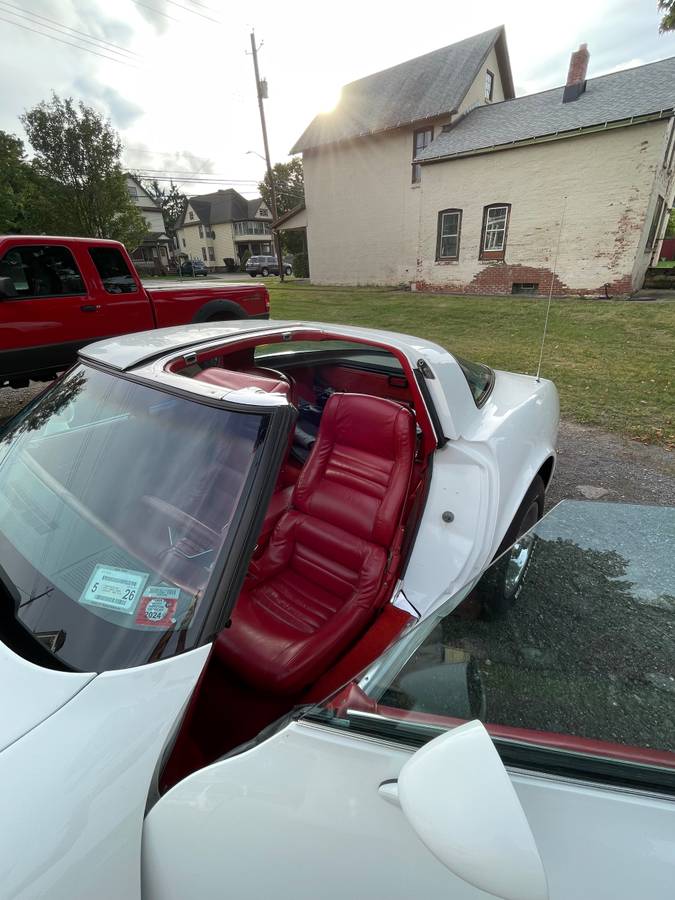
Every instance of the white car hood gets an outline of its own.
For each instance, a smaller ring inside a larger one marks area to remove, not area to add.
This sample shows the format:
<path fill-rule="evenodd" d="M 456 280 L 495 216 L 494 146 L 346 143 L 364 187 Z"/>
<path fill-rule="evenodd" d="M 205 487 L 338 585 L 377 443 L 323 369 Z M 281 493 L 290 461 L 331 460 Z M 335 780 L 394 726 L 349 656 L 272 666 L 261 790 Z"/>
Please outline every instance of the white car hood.
<path fill-rule="evenodd" d="M 0 719 L 0 752 L 45 720 L 69 701 L 95 677 L 95 673 L 71 673 L 42 668 L 23 659 L 0 642 L 0 708 L 2 712 Z"/>
<path fill-rule="evenodd" d="M 131 669 L 80 675 L 38 669 L 2 648 L 1 683 L 8 716 L 3 705 L 3 736 L 15 738 L 0 754 L 0 781 L 3 793 L 0 814 L 0 896 L 26 900 L 47 896 L 51 900 L 140 900 L 141 836 L 144 813 L 154 773 L 167 740 L 196 683 L 211 647 L 205 646 L 178 656 Z"/>

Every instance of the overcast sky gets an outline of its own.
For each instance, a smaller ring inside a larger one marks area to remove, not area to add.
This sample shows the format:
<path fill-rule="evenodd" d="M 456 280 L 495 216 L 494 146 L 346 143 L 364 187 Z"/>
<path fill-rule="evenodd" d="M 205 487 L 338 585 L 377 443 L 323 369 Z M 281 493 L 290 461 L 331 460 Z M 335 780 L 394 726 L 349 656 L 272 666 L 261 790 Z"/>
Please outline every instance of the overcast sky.
<path fill-rule="evenodd" d="M 342 84 L 504 23 L 517 95 L 564 84 L 570 52 L 586 41 L 590 51 L 589 77 L 675 55 L 675 33 L 659 36 L 656 0 L 570 0 L 560 5 L 533 0 L 484 0 L 476 4 L 430 0 L 418 4 L 345 0 L 330 4 L 316 0 L 233 2 L 207 0 L 0 0 L 0 128 L 23 136 L 17 116 L 52 92 L 84 100 L 109 116 L 125 142 L 124 164 L 133 169 L 209 173 L 223 184 L 182 184 L 188 195 L 233 186 L 250 197 L 263 173 L 263 161 L 247 151 L 263 153 L 248 33 L 254 25 L 259 44 L 261 74 L 270 84 L 266 108 L 273 161 L 285 159 L 292 145 L 316 112 L 333 106 Z M 88 34 L 107 44 L 87 44 L 94 54 L 70 45 L 84 43 Z"/>

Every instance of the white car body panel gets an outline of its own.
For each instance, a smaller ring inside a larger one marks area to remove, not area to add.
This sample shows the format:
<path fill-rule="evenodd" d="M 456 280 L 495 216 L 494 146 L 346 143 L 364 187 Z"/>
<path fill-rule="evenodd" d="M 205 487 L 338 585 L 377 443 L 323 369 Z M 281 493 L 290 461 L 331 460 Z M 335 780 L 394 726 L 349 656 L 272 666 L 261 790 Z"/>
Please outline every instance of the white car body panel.
<path fill-rule="evenodd" d="M 143 837 L 143 900 L 220 900 L 224 897 L 253 900 L 271 896 L 296 900 L 372 900 L 385 897 L 389 900 L 487 900 L 488 895 L 452 874 L 420 841 L 400 810 L 377 791 L 382 781 L 395 779 L 413 752 L 389 742 L 343 735 L 332 729 L 302 723 L 293 724 L 255 748 L 197 772 L 166 794 L 147 816 Z M 671 900 L 675 881 L 675 801 L 646 793 L 601 787 L 512 771 L 512 781 L 531 828 L 546 871 L 550 900 Z"/>
<path fill-rule="evenodd" d="M 140 900 L 140 851 L 142 824 L 149 790 L 159 758 L 173 726 L 196 683 L 210 648 L 202 647 L 189 653 L 142 667 L 105 673 L 94 677 L 72 700 L 0 754 L 0 781 L 2 785 L 3 836 L 0 845 L 0 895 L 4 898 L 47 898 L 55 900 Z M 62 674 L 44 671 L 55 680 Z"/>
<path fill-rule="evenodd" d="M 43 668 L 25 660 L 0 642 L 0 731 L 0 752 L 45 720 L 69 701 L 95 677 L 94 673 L 72 673 Z"/>

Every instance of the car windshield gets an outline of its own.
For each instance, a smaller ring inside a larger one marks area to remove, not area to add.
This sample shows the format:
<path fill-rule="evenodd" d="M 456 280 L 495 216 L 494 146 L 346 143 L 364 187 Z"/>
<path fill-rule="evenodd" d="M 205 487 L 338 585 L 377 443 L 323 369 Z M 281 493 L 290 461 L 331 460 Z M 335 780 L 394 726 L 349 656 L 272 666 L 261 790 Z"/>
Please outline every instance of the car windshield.
<path fill-rule="evenodd" d="M 267 429 L 268 416 L 216 407 L 170 394 L 82 365 L 54 385 L 41 399 L 10 425 L 0 441 L 0 568 L 7 594 L 13 596 L 14 616 L 6 616 L 12 600 L 3 596 L 3 630 L 20 624 L 64 666 L 84 671 L 99 671 L 138 665 L 197 647 L 211 597 L 206 589 L 234 535 L 238 503 L 248 485 Z"/>
<path fill-rule="evenodd" d="M 516 765 L 544 758 L 543 767 L 572 768 L 585 777 L 621 766 L 621 777 L 643 775 L 644 780 L 675 785 L 675 571 L 672 555 L 664 551 L 675 540 L 675 509 L 618 504 L 564 501 L 486 571 L 476 583 L 455 596 L 430 620 L 422 622 L 354 682 L 309 715 L 340 728 L 388 736 L 417 745 L 468 719 L 482 719 L 505 757 Z M 510 605 L 493 607 L 494 596 L 501 597 L 510 590 Z"/>

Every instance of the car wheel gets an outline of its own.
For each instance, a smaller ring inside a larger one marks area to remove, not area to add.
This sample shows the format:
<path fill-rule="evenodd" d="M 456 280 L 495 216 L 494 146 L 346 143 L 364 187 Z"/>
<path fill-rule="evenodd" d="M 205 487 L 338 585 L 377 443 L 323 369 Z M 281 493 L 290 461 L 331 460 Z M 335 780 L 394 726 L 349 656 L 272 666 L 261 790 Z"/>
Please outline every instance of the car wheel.
<path fill-rule="evenodd" d="M 476 587 L 476 593 L 483 606 L 486 616 L 493 617 L 503 615 L 509 611 L 519 596 L 533 555 L 537 540 L 535 535 L 526 533 L 539 521 L 543 514 L 545 494 L 545 487 L 542 478 L 538 475 L 530 486 L 494 558 L 496 560 L 481 578 Z"/>
<path fill-rule="evenodd" d="M 264 267 L 261 271 L 261 275 L 264 276 L 268 276 L 269 274 L 269 269 L 265 268 Z"/>
<path fill-rule="evenodd" d="M 251 272 L 249 273 L 251 278 L 255 278 L 257 273 Z"/>
<path fill-rule="evenodd" d="M 286 276 L 290 276 L 292 274 L 292 270 L 290 266 L 286 266 L 284 270 Z"/>

